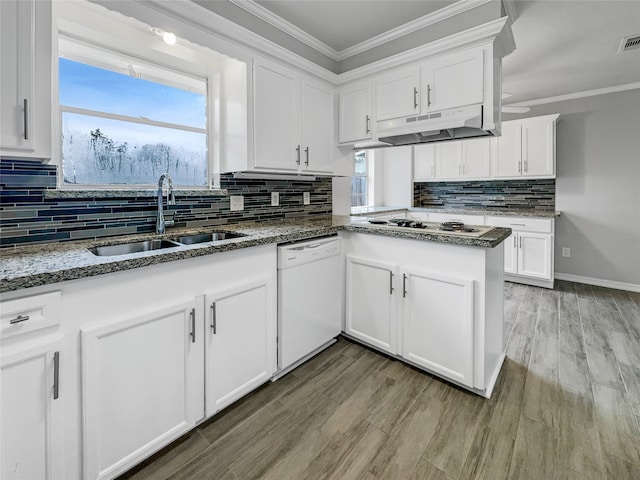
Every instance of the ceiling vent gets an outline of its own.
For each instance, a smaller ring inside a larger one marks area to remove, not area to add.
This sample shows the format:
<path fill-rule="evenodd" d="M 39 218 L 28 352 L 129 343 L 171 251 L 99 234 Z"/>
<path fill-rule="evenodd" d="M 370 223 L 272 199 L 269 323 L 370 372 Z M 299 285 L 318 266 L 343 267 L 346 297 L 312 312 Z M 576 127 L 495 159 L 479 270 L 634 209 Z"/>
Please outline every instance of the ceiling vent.
<path fill-rule="evenodd" d="M 640 49 L 640 34 L 635 35 L 622 38 L 619 49 L 617 53 L 619 54 L 634 50 Z"/>

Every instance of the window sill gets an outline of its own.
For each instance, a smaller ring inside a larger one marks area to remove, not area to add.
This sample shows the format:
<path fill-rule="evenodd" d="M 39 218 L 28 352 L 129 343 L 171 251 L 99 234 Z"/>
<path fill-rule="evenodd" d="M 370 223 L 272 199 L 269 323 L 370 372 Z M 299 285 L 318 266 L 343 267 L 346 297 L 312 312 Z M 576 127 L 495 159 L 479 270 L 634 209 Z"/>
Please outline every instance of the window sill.
<path fill-rule="evenodd" d="M 143 189 L 137 190 L 133 189 L 111 190 L 75 190 L 53 189 L 48 189 L 44 191 L 44 199 L 80 199 L 97 198 L 101 199 L 116 198 L 153 198 L 157 197 L 157 189 Z M 174 193 L 176 197 L 219 197 L 228 195 L 227 189 L 174 189 Z"/>

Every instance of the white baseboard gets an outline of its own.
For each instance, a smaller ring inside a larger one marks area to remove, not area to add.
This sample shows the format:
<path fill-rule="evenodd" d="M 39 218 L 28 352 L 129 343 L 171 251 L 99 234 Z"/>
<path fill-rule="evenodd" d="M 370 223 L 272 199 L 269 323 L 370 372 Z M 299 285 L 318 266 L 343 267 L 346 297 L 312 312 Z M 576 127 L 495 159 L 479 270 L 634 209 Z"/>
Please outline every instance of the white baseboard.
<path fill-rule="evenodd" d="M 640 293 L 640 284 L 635 284 L 608 280 L 562 273 L 555 272 L 555 277 L 556 279 L 591 285 L 600 286 L 608 288 L 630 291 Z"/>

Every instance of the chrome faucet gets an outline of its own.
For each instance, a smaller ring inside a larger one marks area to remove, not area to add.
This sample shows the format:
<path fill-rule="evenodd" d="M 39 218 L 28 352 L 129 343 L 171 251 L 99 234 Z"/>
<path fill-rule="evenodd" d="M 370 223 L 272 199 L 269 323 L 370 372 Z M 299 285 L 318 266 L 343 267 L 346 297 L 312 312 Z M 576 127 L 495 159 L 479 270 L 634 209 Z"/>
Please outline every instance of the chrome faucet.
<path fill-rule="evenodd" d="M 163 173 L 159 178 L 157 196 L 158 203 L 156 227 L 156 233 L 161 234 L 165 233 L 165 227 L 174 226 L 175 220 L 165 220 L 163 213 L 163 186 L 165 178 L 168 181 L 167 206 L 171 205 L 175 205 L 175 198 L 173 189 L 171 176 L 167 173 Z"/>

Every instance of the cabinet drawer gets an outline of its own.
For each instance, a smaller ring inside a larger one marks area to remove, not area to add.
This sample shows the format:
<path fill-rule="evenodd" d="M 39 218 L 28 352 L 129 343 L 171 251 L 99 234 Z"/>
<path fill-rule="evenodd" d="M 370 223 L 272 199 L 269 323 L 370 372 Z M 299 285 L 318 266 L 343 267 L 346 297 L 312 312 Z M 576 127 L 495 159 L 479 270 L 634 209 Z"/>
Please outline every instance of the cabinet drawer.
<path fill-rule="evenodd" d="M 451 214 L 437 213 L 429 213 L 429 221 L 434 222 L 461 222 L 470 225 L 484 225 L 484 216 L 482 215 Z"/>
<path fill-rule="evenodd" d="M 552 233 L 553 229 L 553 219 L 532 218 L 518 217 L 493 217 L 487 216 L 487 224 L 492 226 L 505 227 L 510 228 L 515 231 L 546 233 Z"/>
<path fill-rule="evenodd" d="M 7 338 L 13 336 L 42 329 L 60 324 L 61 300 L 61 292 L 58 291 L 49 293 L 5 301 L 2 302 L 2 312 L 0 315 L 0 338 Z"/>

